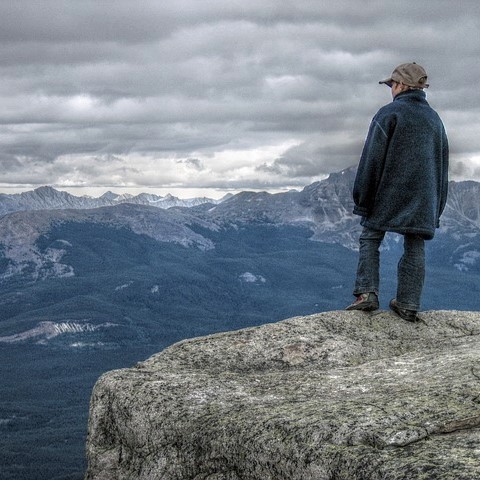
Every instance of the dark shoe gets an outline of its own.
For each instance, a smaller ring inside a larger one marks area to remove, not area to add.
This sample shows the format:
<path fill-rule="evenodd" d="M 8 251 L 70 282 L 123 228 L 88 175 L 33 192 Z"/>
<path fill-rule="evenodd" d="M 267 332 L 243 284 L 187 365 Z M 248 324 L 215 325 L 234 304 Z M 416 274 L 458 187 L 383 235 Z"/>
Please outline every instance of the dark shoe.
<path fill-rule="evenodd" d="M 345 309 L 348 310 L 373 311 L 379 309 L 379 303 L 377 295 L 373 291 L 368 293 L 363 293 L 357 296 L 356 300 L 350 305 Z"/>
<path fill-rule="evenodd" d="M 417 316 L 417 312 L 413 310 L 405 309 L 399 307 L 396 299 L 392 299 L 390 302 L 389 306 L 391 310 L 404 320 L 408 321 L 409 322 L 415 323 L 419 321 L 419 319 Z"/>

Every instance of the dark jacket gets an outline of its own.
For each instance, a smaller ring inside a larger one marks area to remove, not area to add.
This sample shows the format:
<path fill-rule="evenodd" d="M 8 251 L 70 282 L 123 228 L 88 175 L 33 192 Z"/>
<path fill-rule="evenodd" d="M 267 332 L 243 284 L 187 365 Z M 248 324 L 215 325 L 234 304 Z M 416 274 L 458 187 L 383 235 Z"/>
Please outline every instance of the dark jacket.
<path fill-rule="evenodd" d="M 361 224 L 376 230 L 418 234 L 427 239 L 431 239 L 439 225 L 439 218 L 445 208 L 448 186 L 448 142 L 443 124 L 438 115 L 429 105 L 424 90 L 408 90 L 397 95 L 391 103 L 381 108 L 372 120 L 358 168 L 354 185 L 353 196 L 355 204 L 354 213 L 363 216 Z"/>

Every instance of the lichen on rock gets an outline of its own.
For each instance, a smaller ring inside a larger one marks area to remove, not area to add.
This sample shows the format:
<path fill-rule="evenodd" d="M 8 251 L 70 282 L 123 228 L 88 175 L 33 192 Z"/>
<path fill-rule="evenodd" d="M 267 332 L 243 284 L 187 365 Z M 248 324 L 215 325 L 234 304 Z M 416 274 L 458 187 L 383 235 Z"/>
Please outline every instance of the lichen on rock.
<path fill-rule="evenodd" d="M 480 312 L 435 311 L 422 313 L 422 323 L 410 324 L 387 312 L 372 314 L 339 311 L 294 318 L 273 324 L 182 341 L 132 368 L 110 372 L 99 378 L 92 396 L 87 447 L 88 465 L 86 480 L 140 479 L 193 480 L 405 480 L 419 479 L 470 480 L 480 477 Z"/>

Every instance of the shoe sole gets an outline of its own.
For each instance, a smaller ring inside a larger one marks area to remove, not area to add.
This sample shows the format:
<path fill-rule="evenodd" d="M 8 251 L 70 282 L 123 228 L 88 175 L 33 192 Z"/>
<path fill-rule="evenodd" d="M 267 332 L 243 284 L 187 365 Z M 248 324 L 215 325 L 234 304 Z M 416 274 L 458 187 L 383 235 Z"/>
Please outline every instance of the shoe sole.
<path fill-rule="evenodd" d="M 416 315 L 412 318 L 405 317 L 397 308 L 399 308 L 390 304 L 389 306 L 391 311 L 392 311 L 398 316 L 402 319 L 408 322 L 413 323 L 417 323 L 420 321 L 417 315 Z"/>
<path fill-rule="evenodd" d="M 379 309 L 379 304 L 373 303 L 368 303 L 364 302 L 360 305 L 356 306 L 350 306 L 345 309 L 347 311 L 364 311 L 369 312 L 374 311 Z"/>

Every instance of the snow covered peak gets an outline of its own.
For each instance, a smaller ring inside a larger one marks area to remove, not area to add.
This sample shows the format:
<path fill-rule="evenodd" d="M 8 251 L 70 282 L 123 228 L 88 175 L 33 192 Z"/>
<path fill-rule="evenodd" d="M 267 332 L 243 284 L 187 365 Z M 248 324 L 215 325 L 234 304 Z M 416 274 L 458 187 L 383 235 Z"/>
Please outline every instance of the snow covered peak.
<path fill-rule="evenodd" d="M 117 205 L 123 203 L 130 203 L 153 206 L 164 209 L 180 206 L 183 207 L 190 207 L 200 205 L 206 203 L 219 203 L 220 201 L 204 197 L 185 199 L 180 199 L 170 194 L 168 194 L 164 197 L 153 194 L 143 193 L 135 196 L 127 193 L 123 194 L 117 194 L 111 191 L 106 192 L 98 198 L 83 196 L 79 197 L 63 191 L 59 191 L 50 186 L 43 186 L 30 191 L 17 194 L 0 194 L 0 216 L 18 211 L 61 209 L 86 209 Z"/>

